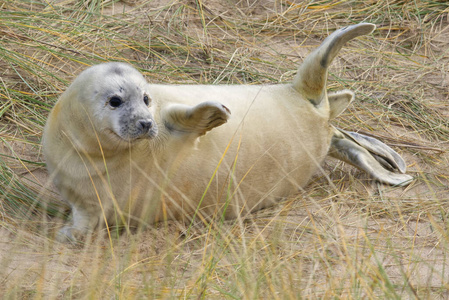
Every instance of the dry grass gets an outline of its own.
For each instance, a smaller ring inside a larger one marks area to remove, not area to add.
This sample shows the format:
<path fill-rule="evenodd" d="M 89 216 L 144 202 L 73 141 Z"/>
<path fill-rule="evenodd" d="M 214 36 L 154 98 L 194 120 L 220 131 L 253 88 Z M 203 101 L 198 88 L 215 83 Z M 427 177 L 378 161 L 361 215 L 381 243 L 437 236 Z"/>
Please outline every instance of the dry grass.
<path fill-rule="evenodd" d="M 2 0 L 0 5 L 0 293 L 5 299 L 114 298 L 233 298 L 240 299 L 329 298 L 444 299 L 449 297 L 449 231 L 447 222 L 449 211 L 449 128 L 448 124 L 449 110 L 449 6 L 446 1 L 290 1 L 286 0 L 234 1 L 184 1 L 174 0 L 78 1 Z M 379 28 L 374 34 L 351 42 L 331 67 L 329 89 L 352 88 L 358 96 L 356 103 L 336 122 L 338 126 L 376 136 L 393 146 L 404 156 L 416 180 L 407 188 L 394 188 L 376 184 L 359 171 L 329 159 L 320 174 L 296 197 L 244 219 L 212 224 L 196 224 L 189 228 L 177 223 L 165 223 L 131 235 L 120 235 L 110 242 L 99 235 L 80 248 L 55 243 L 51 237 L 64 218 L 58 196 L 48 184 L 40 146 L 42 131 L 49 110 L 70 81 L 86 66 L 107 61 L 127 61 L 139 68 L 150 82 L 193 83 L 277 83 L 291 80 L 301 59 L 333 29 L 363 21 L 375 23 Z"/>

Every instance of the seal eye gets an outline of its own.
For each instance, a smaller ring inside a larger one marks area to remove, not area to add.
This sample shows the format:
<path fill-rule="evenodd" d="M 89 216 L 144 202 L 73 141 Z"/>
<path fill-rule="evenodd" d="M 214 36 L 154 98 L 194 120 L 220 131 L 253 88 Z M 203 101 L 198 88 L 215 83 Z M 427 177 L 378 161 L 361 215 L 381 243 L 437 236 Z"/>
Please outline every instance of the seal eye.
<path fill-rule="evenodd" d="M 149 97 L 146 95 L 144 95 L 143 99 L 144 103 L 148 106 L 150 102 Z"/>
<path fill-rule="evenodd" d="M 121 98 L 117 96 L 112 96 L 114 97 L 111 97 L 109 101 L 109 105 L 114 108 L 116 108 L 120 106 L 123 102 Z"/>

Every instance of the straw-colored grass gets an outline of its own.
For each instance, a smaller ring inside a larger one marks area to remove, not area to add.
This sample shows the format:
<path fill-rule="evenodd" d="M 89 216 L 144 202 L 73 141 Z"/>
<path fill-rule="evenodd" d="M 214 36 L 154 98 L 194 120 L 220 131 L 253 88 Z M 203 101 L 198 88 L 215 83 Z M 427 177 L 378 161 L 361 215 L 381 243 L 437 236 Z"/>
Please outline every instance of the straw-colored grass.
<path fill-rule="evenodd" d="M 357 299 L 446 299 L 449 295 L 449 153 L 449 4 L 445 1 L 379 1 L 213 0 L 207 1 L 153 0 L 70 0 L 52 1 L 30 0 L 2 0 L 0 6 L 0 294 L 3 299 L 138 299 L 145 298 L 260 299 L 332 298 Z M 111 242 L 101 233 L 81 247 L 56 243 L 52 237 L 65 218 L 66 210 L 47 178 L 40 143 L 43 128 L 49 111 L 59 95 L 80 71 L 91 65 L 107 61 L 126 61 L 138 68 L 150 82 L 226 84 L 270 84 L 291 81 L 301 60 L 331 32 L 338 28 L 363 21 L 375 23 L 378 27 L 374 34 L 351 41 L 331 66 L 328 89 L 351 88 L 357 93 L 357 100 L 336 122 L 339 127 L 372 135 L 391 145 L 402 154 L 415 181 L 405 189 L 378 185 L 361 172 L 329 158 L 323 169 L 303 191 L 274 207 L 254 214 L 245 219 L 189 226 L 173 222 L 162 223 L 135 233 L 118 235 Z"/>

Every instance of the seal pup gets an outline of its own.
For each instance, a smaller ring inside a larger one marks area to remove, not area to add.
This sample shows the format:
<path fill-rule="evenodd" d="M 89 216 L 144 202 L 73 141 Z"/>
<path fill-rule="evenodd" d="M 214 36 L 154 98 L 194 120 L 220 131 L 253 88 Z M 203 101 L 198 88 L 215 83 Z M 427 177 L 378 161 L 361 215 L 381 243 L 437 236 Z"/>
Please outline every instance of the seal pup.
<path fill-rule="evenodd" d="M 326 90 L 327 68 L 344 44 L 355 37 L 371 33 L 376 27 L 372 24 L 362 23 L 337 30 L 305 59 L 292 83 L 275 85 L 182 85 L 148 84 L 142 75 L 130 65 L 119 63 L 109 63 L 93 66 L 82 72 L 60 97 L 51 112 L 44 130 L 43 147 L 48 169 L 61 196 L 72 207 L 72 220 L 58 232 L 57 238 L 62 241 L 75 241 L 95 228 L 107 226 L 137 226 L 170 219 L 183 220 L 221 218 L 233 218 L 271 205 L 280 199 L 294 194 L 306 184 L 328 154 L 352 164 L 369 173 L 377 180 L 394 185 L 405 185 L 413 178 L 405 173 L 406 165 L 399 155 L 380 141 L 356 133 L 339 130 L 328 123 L 338 116 L 355 97 L 349 90 L 328 94 Z"/>

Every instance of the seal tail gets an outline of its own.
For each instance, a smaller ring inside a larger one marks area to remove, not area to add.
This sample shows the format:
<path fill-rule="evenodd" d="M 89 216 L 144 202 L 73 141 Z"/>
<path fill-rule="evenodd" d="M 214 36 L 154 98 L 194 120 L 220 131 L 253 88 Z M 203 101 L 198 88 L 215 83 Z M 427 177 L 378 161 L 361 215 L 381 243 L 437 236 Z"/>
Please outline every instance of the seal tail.
<path fill-rule="evenodd" d="M 299 68 L 296 76 L 293 81 L 293 87 L 299 92 L 305 96 L 310 102 L 316 106 L 320 105 L 326 94 L 326 86 L 328 67 L 345 43 L 359 36 L 370 34 L 377 27 L 373 24 L 365 23 L 358 24 L 339 29 L 326 38 L 320 46 L 316 50 L 309 54 Z"/>

